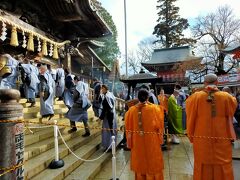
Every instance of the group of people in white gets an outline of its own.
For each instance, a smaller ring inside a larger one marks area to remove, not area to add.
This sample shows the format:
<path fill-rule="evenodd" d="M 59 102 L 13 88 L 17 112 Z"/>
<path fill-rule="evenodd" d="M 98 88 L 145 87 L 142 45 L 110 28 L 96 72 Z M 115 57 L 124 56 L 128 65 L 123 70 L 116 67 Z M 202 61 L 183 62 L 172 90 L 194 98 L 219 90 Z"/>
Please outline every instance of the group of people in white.
<path fill-rule="evenodd" d="M 115 106 L 115 96 L 108 90 L 108 86 L 103 84 L 96 79 L 94 84 L 94 97 L 93 102 L 90 102 L 89 97 L 89 87 L 88 83 L 84 82 L 83 78 L 73 75 L 68 69 L 64 69 L 62 64 L 59 65 L 57 69 L 51 69 L 51 66 L 46 64 L 36 64 L 32 61 L 28 59 L 17 60 L 8 54 L 0 55 L 0 89 L 22 89 L 23 93 L 22 94 L 26 97 L 28 102 L 32 104 L 28 107 L 30 108 L 35 106 L 35 99 L 38 95 L 40 98 L 40 113 L 43 118 L 48 118 L 50 121 L 54 116 L 54 101 L 56 97 L 59 100 L 63 100 L 68 109 L 66 116 L 70 121 L 71 127 L 69 134 L 77 131 L 76 122 L 83 122 L 85 129 L 85 133 L 81 136 L 86 137 L 90 136 L 90 131 L 88 123 L 88 110 L 92 105 L 96 116 L 102 120 L 102 125 L 103 129 L 110 129 L 117 128 Z M 109 131 L 102 131 L 102 145 L 106 150 L 111 144 L 111 136 L 116 135 L 116 131 L 113 130 Z M 23 83 L 16 83 L 21 82 Z"/>

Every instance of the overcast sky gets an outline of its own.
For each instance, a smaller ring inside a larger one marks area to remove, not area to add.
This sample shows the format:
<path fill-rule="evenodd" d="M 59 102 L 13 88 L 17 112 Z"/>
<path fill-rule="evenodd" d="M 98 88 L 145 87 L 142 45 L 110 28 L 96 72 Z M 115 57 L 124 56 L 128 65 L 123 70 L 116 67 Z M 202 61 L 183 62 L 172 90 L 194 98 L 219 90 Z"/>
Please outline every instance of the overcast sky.
<path fill-rule="evenodd" d="M 127 15 L 128 37 L 128 43 L 129 49 L 135 48 L 140 41 L 145 38 L 151 36 L 155 25 L 156 25 L 157 15 L 156 4 L 157 6 L 157 0 L 127 0 Z M 194 20 L 197 16 L 202 15 L 215 11 L 219 6 L 228 5 L 232 7 L 236 16 L 240 17 L 240 0 L 178 0 L 176 5 L 180 7 L 180 15 L 183 17 L 188 19 L 190 24 L 192 25 L 194 24 Z M 113 17 L 113 19 L 117 27 L 118 33 L 118 42 L 122 53 L 124 54 L 124 12 L 123 7 L 124 0 L 99 0 L 103 5 L 110 13 Z"/>

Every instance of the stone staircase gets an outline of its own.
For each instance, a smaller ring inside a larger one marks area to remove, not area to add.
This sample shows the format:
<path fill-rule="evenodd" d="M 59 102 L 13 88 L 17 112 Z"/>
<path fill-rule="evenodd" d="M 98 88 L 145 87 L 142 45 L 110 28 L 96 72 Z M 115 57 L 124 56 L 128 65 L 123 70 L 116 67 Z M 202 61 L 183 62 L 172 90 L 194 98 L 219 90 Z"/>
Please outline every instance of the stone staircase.
<path fill-rule="evenodd" d="M 107 153 L 99 160 L 92 162 L 83 162 L 72 155 L 63 143 L 61 138 L 59 136 L 59 158 L 64 160 L 65 164 L 62 168 L 53 170 L 48 168 L 49 164 L 54 158 L 54 138 L 53 127 L 46 126 L 46 128 L 37 128 L 39 124 L 30 124 L 28 129 L 25 130 L 25 148 L 24 157 L 26 161 L 24 165 L 25 175 L 25 179 L 45 180 L 78 179 L 82 180 L 89 179 L 94 179 L 95 175 L 100 171 L 106 161 L 110 160 L 112 156 L 111 153 Z M 76 133 L 68 134 L 69 127 L 59 126 L 59 128 L 64 139 L 72 151 L 80 157 L 87 159 L 93 159 L 101 155 L 104 151 L 100 148 L 101 138 L 101 133 L 100 129 L 91 130 L 91 136 L 86 138 L 80 136 L 84 133 L 84 129 L 79 129 Z M 33 122 L 48 122 L 47 119 L 41 119 L 40 112 L 40 103 L 38 98 L 37 100 L 36 107 L 28 108 L 29 105 L 24 98 L 19 101 L 24 106 L 24 119 Z M 57 120 L 60 125 L 69 125 L 69 120 L 63 117 L 67 110 L 67 109 L 62 101 L 55 101 L 54 106 L 55 115 L 50 122 Z M 89 109 L 89 121 L 90 127 L 101 127 L 101 123 L 95 118 L 92 109 Z"/>

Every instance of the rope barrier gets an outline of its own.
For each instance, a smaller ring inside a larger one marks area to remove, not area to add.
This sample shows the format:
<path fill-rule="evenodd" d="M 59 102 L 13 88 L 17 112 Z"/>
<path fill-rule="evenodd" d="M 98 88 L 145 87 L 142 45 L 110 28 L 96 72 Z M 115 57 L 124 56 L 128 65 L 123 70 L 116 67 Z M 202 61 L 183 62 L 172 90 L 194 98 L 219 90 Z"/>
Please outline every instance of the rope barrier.
<path fill-rule="evenodd" d="M 0 177 L 6 174 L 16 170 L 17 169 L 23 166 L 24 164 L 25 163 L 21 163 L 19 164 L 18 164 L 8 168 L 0 168 L 0 171 L 4 171 L 4 172 L 0 174 Z"/>
<path fill-rule="evenodd" d="M 38 122 L 26 120 L 18 119 L 20 120 L 0 120 L 0 123 L 12 123 L 10 122 L 19 123 L 24 123 L 26 127 L 27 125 L 25 124 L 30 124 L 45 125 L 48 127 L 52 127 L 55 125 L 54 122 Z M 233 138 L 229 137 L 216 137 L 202 136 L 188 135 L 174 134 L 177 135 L 179 137 L 184 137 L 188 136 L 190 138 L 196 138 L 220 140 L 233 140 Z M 140 131 L 136 131 L 126 130 L 124 131 L 128 133 L 150 135 L 148 134 L 157 135 L 167 135 L 166 133 L 156 132 L 151 132 L 143 131 L 145 132 Z M 125 132 L 121 129 L 114 128 L 116 129 L 107 128 L 97 127 L 86 127 L 90 130 L 95 130 L 110 131 Z M 70 125 L 62 124 L 57 124 L 57 126 L 62 127 L 71 127 Z M 76 125 L 76 128 L 83 129 L 85 129 L 85 127 L 81 125 Z M 238 137 L 236 140 L 240 140 Z M 174 135 L 172 134 L 167 134 L 170 135 Z"/>
<path fill-rule="evenodd" d="M 89 160 L 85 159 L 82 158 L 75 154 L 70 148 L 67 144 L 62 135 L 59 129 L 58 128 L 58 132 L 62 140 L 62 141 L 69 151 L 73 155 L 79 160 L 87 162 L 92 162 L 96 161 L 100 159 L 109 151 L 112 146 L 112 142 L 110 145 L 103 153 L 102 155 L 97 158 Z"/>
<path fill-rule="evenodd" d="M 98 157 L 97 158 L 88 160 L 89 159 L 84 159 L 75 154 L 70 148 L 64 139 L 58 127 L 71 127 L 70 125 L 62 124 L 56 124 L 56 120 L 54 124 L 54 122 L 38 122 L 20 119 L 16 120 L 0 120 L 0 123 L 22 123 L 24 124 L 26 129 L 35 128 L 50 128 L 54 126 L 55 125 L 57 125 L 57 131 L 60 136 L 62 140 L 62 141 L 71 154 L 75 156 L 78 159 L 82 161 L 89 162 L 91 162 L 96 161 L 100 159 L 109 151 L 112 146 L 112 142 L 111 144 L 107 149 L 107 150 L 103 152 L 103 154 Z M 183 135 L 176 135 L 179 137 L 184 137 L 189 136 L 187 137 L 192 138 L 207 139 L 212 140 L 233 140 L 233 138 L 223 137 L 215 137 L 203 136 Z M 23 166 L 27 161 L 24 161 L 23 163 L 7 168 L 0 168 L 0 171 L 5 171 L 1 173 L 0 172 L 0 177 L 19 168 Z M 171 135 L 171 134 L 156 132 L 149 132 L 135 131 L 125 130 L 125 132 L 134 134 L 134 133 L 150 135 Z M 112 131 L 124 132 L 124 130 L 122 129 L 115 129 L 96 127 L 89 127 L 89 129 L 93 130 Z M 29 127 L 29 124 L 35 124 L 40 126 L 35 126 Z M 86 127 L 78 125 L 77 128 L 81 128 L 83 129 Z M 236 139 L 239 140 L 240 140 L 240 139 Z"/>
<path fill-rule="evenodd" d="M 39 129 L 50 128 L 54 126 L 48 125 L 44 126 L 35 126 L 27 127 L 25 128 L 32 129 Z"/>

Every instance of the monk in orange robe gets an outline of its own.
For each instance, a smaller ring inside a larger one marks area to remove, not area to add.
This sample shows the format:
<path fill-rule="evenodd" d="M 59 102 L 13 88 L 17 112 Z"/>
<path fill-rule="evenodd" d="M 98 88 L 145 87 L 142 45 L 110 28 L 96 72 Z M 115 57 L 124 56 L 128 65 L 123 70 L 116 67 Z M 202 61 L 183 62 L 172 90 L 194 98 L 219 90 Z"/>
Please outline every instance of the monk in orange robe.
<path fill-rule="evenodd" d="M 164 110 L 167 114 L 168 110 L 168 98 L 165 94 L 163 89 L 161 89 L 159 96 L 158 94 L 158 99 L 160 103 L 160 105 Z"/>
<path fill-rule="evenodd" d="M 194 180 L 234 180 L 233 174 L 232 161 L 232 146 L 231 141 L 235 139 L 235 135 L 233 131 L 232 119 L 236 108 L 236 100 L 230 95 L 228 93 L 219 91 L 216 85 L 217 83 L 217 76 L 214 74 L 210 74 L 205 76 L 204 81 L 205 88 L 200 91 L 195 93 L 187 99 L 186 105 L 187 121 L 187 132 L 191 143 L 193 143 L 194 159 Z"/>
<path fill-rule="evenodd" d="M 131 150 L 131 168 L 135 173 L 135 180 L 163 180 L 163 170 L 164 166 L 162 153 L 161 148 L 161 144 L 163 143 L 164 115 L 162 110 L 159 106 L 152 104 L 148 102 L 148 91 L 141 89 L 138 94 L 138 98 L 140 102 L 136 105 L 132 106 L 128 111 L 125 116 L 125 121 L 127 141 L 128 146 Z M 148 132 L 154 132 L 152 133 L 146 133 Z"/>

